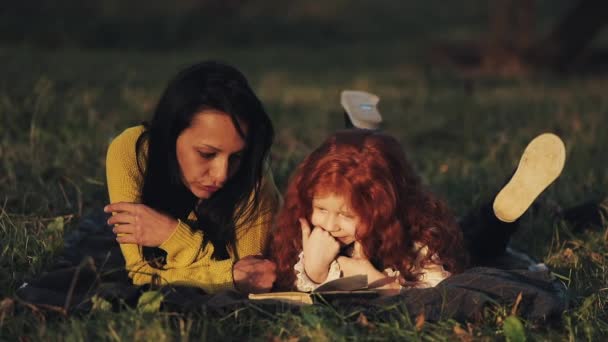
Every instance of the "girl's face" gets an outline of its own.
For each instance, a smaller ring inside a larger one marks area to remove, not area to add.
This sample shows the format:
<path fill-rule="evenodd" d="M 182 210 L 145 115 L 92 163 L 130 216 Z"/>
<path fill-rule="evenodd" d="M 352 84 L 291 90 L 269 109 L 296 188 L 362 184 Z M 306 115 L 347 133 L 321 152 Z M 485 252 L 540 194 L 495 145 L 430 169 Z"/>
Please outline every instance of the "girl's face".
<path fill-rule="evenodd" d="M 183 130 L 176 140 L 176 152 L 183 183 L 198 199 L 208 199 L 218 190 L 224 186 L 226 182 L 238 169 L 243 151 L 245 147 L 245 141 L 240 136 L 229 115 L 223 112 L 214 110 L 204 110 L 194 116 L 189 127 Z M 241 125 L 242 129 L 246 132 L 246 127 Z"/>
<path fill-rule="evenodd" d="M 311 220 L 312 225 L 316 227 L 320 227 L 328 232 L 338 241 L 343 245 L 347 245 L 354 242 L 357 229 L 360 223 L 360 217 L 352 210 L 348 199 L 335 193 L 328 194 L 330 195 L 316 196 L 312 199 L 312 206 L 313 210 Z"/>

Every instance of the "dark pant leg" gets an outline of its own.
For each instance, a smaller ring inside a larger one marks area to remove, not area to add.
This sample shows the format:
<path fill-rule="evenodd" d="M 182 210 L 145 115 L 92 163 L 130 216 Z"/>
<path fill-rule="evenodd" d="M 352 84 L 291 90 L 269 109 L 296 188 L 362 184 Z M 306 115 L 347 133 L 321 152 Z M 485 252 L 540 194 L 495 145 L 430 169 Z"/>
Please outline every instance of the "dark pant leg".
<path fill-rule="evenodd" d="M 461 219 L 459 223 L 463 233 L 466 248 L 471 258 L 471 266 L 485 266 L 494 264 L 495 260 L 504 255 L 511 236 L 515 233 L 519 225 L 519 220 L 512 223 L 506 223 L 498 220 L 494 214 L 492 207 L 492 203 L 488 202 L 477 208 Z"/>
<path fill-rule="evenodd" d="M 346 129 L 351 129 L 355 128 L 350 119 L 347 113 L 345 112 L 343 113 L 344 119 L 344 125 Z"/>

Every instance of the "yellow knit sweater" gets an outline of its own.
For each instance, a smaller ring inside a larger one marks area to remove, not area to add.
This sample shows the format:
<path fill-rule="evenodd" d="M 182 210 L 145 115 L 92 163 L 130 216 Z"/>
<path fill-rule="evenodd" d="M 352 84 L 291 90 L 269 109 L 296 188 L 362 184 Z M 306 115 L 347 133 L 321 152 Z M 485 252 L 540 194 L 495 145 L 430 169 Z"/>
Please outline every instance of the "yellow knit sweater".
<path fill-rule="evenodd" d="M 229 249 L 230 258 L 220 261 L 210 259 L 215 247 L 209 242 L 202 248 L 203 233 L 190 227 L 180 220 L 173 234 L 159 247 L 167 252 L 166 264 L 163 269 L 152 268 L 143 258 L 141 246 L 133 244 L 120 244 L 126 263 L 126 268 L 135 285 L 151 283 L 154 275 L 158 276 L 162 283 L 168 283 L 199 287 L 211 294 L 221 290 L 234 288 L 233 281 L 232 267 L 237 257 L 262 253 L 266 245 L 273 214 L 277 212 L 281 200 L 270 171 L 265 176 L 262 187 L 262 207 L 253 224 L 246 226 L 237 221 L 236 246 L 237 253 Z M 127 129 L 113 140 L 108 149 L 106 163 L 107 180 L 110 202 L 140 202 L 143 177 L 137 166 L 136 141 L 144 130 L 144 126 L 135 126 Z M 144 157 L 140 155 L 140 164 L 145 167 Z M 192 212 L 190 218 L 194 218 Z"/>

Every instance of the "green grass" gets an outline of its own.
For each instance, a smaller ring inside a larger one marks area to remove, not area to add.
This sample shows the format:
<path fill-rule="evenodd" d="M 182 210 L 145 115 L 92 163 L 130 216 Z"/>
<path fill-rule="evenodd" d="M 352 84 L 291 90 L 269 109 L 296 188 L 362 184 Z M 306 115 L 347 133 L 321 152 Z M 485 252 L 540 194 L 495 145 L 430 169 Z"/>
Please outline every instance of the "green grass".
<path fill-rule="evenodd" d="M 314 49 L 276 45 L 255 49 L 218 48 L 167 52 L 63 49 L 57 51 L 9 46 L 0 48 L 0 155 L 0 298 L 10 298 L 22 281 L 39 273 L 61 249 L 63 231 L 71 228 L 83 215 L 101 208 L 106 203 L 105 174 L 105 151 L 111 138 L 125 128 L 147 118 L 168 78 L 180 67 L 201 59 L 216 58 L 238 65 L 248 76 L 275 123 L 278 138 L 273 151 L 273 167 L 278 184 L 283 188 L 294 166 L 329 133 L 341 127 L 342 115 L 338 95 L 343 88 L 373 91 L 382 98 L 380 105 L 389 132 L 399 138 L 426 183 L 460 215 L 487 199 L 512 171 L 526 143 L 537 134 L 548 131 L 557 132 L 567 144 L 568 156 L 564 173 L 539 201 L 546 204 L 528 215 L 513 244 L 547 263 L 569 288 L 570 304 L 559 326 L 547 327 L 524 322 L 526 337 L 543 340 L 600 340 L 608 334 L 607 312 L 608 292 L 608 251 L 605 230 L 574 233 L 567 223 L 552 218 L 551 206 L 567 207 L 606 194 L 608 188 L 607 119 L 608 115 L 608 76 L 599 75 L 563 78 L 542 74 L 523 79 L 471 78 L 427 65 L 422 52 L 412 47 L 379 42 L 376 46 L 346 44 Z M 462 339 L 506 339 L 504 324 L 511 307 L 497 308 L 482 322 L 467 326 L 448 320 L 434 324 L 426 323 L 418 329 L 401 306 L 386 308 L 386 312 L 362 319 L 356 309 L 321 306 L 270 314 L 252 306 L 221 315 L 206 313 L 183 316 L 165 313 L 144 313 L 136 310 L 113 313 L 98 311 L 76 317 L 43 317 L 30 310 L 0 312 L 0 340 L 125 340 L 256 339 L 353 340 L 400 339 L 432 341 Z"/>

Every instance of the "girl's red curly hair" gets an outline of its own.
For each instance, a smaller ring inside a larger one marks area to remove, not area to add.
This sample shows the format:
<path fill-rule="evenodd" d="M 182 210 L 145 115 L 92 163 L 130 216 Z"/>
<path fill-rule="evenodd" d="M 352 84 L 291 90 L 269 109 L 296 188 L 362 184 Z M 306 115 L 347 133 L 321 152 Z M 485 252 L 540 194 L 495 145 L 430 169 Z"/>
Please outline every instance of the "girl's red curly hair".
<path fill-rule="evenodd" d="M 433 255 L 438 255 L 443 266 L 452 273 L 461 272 L 466 261 L 462 235 L 454 217 L 443 202 L 424 189 L 396 139 L 383 133 L 363 130 L 348 130 L 335 133 L 316 149 L 297 167 L 286 190 L 284 206 L 278 215 L 275 228 L 270 243 L 270 256 L 277 264 L 277 274 L 276 289 L 289 290 L 294 289 L 295 275 L 293 267 L 302 248 L 301 229 L 298 218 L 311 219 L 313 196 L 334 193 L 346 197 L 350 202 L 352 210 L 360 216 L 361 224 L 356 231 L 356 237 L 373 264 L 380 270 L 390 267 L 399 270 L 406 280 L 413 284 L 420 278 L 419 268 L 430 262 Z M 424 258 L 419 258 L 414 242 L 428 247 L 429 251 Z"/>

